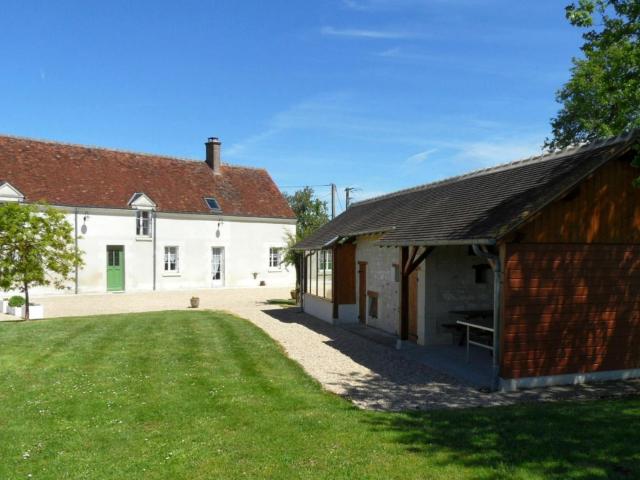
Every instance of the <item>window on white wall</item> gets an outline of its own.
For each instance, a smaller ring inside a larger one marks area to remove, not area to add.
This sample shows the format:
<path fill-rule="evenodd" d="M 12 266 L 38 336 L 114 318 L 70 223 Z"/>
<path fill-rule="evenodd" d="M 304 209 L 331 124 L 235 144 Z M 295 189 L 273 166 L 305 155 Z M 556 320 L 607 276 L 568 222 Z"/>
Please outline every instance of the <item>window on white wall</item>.
<path fill-rule="evenodd" d="M 136 236 L 149 237 L 152 235 L 151 211 L 136 211 Z"/>
<path fill-rule="evenodd" d="M 320 259 L 320 267 L 319 265 L 320 270 L 325 271 L 331 271 L 333 266 L 332 255 L 332 251 L 324 250 L 321 252 Z"/>
<path fill-rule="evenodd" d="M 164 271 L 168 273 L 179 273 L 180 270 L 179 265 L 179 247 L 175 246 L 166 246 L 164 256 Z"/>
<path fill-rule="evenodd" d="M 269 250 L 269 269 L 281 269 L 281 262 L 282 248 L 276 247 L 271 247 Z"/>

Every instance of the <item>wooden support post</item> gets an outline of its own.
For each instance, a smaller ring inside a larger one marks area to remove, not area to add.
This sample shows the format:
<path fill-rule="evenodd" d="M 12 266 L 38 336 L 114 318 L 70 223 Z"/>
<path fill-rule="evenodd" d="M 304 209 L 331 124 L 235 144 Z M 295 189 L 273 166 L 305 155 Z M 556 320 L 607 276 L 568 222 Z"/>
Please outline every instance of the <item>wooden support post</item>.
<path fill-rule="evenodd" d="M 408 340 L 409 320 L 409 272 L 407 274 L 409 258 L 409 247 L 401 247 L 401 264 L 402 268 L 401 277 L 401 285 L 400 292 L 401 290 L 400 309 L 400 323 L 399 336 L 401 340 Z"/>
<path fill-rule="evenodd" d="M 338 265 L 340 264 L 338 249 L 335 244 L 332 248 L 332 268 L 331 273 L 332 277 L 331 282 L 331 291 L 333 311 L 333 319 L 339 319 L 339 302 L 338 293 L 336 288 L 338 275 L 340 274 Z M 325 270 L 326 268 L 326 261 L 325 263 Z"/>
<path fill-rule="evenodd" d="M 409 254 L 409 247 L 401 247 L 401 277 L 400 300 L 400 321 L 399 336 L 401 340 L 408 340 L 409 336 L 409 277 L 431 253 L 435 247 L 426 247 L 421 254 L 417 256 L 417 253 L 420 247 L 414 247 L 411 256 Z"/>

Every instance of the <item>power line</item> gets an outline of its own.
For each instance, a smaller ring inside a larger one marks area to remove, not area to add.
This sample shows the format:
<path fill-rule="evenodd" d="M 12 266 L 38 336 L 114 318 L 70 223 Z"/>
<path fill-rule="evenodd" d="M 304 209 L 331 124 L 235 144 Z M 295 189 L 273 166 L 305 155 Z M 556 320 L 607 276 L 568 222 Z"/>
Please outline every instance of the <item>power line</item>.
<path fill-rule="evenodd" d="M 340 197 L 340 195 L 337 195 L 338 204 L 339 204 L 341 210 L 345 210 L 344 209 L 341 202 Z"/>
<path fill-rule="evenodd" d="M 293 188 L 297 188 L 314 187 L 312 188 L 321 187 L 329 187 L 332 185 L 330 184 L 323 184 L 319 185 L 303 185 L 283 186 L 278 187 L 282 189 Z"/>

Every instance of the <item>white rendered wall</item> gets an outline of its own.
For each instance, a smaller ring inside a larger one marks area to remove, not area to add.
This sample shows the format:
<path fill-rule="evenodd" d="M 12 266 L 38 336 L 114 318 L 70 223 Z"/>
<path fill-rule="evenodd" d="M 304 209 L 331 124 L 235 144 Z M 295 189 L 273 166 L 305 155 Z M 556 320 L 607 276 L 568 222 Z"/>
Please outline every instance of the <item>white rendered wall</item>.
<path fill-rule="evenodd" d="M 275 219 L 261 219 L 223 218 L 218 229 L 219 217 L 210 215 L 168 214 L 158 213 L 156 228 L 156 290 L 212 288 L 211 247 L 223 247 L 225 252 L 224 286 L 231 287 L 258 286 L 261 280 L 269 287 L 295 287 L 295 267 L 282 265 L 279 269 L 269 269 L 269 247 L 282 247 L 286 245 L 285 235 L 287 231 L 295 233 L 295 224 Z M 84 252 L 84 264 L 78 275 L 79 293 L 103 293 L 107 291 L 106 280 L 107 245 L 123 246 L 125 259 L 125 291 L 148 291 L 153 289 L 153 241 L 148 238 L 136 238 L 136 219 L 134 210 L 82 209 L 78 213 L 79 248 Z M 164 246 L 179 246 L 180 271 L 177 275 L 164 272 Z M 34 289 L 32 295 L 74 292 L 74 283 L 70 281 L 63 292 L 48 286 Z M 74 225 L 74 214 L 71 210 L 67 215 L 68 222 Z"/>
<path fill-rule="evenodd" d="M 305 312 L 317 318 L 332 324 L 334 323 L 333 314 L 333 304 L 331 300 L 318 297 L 314 295 L 305 293 L 303 296 L 303 308 Z"/>

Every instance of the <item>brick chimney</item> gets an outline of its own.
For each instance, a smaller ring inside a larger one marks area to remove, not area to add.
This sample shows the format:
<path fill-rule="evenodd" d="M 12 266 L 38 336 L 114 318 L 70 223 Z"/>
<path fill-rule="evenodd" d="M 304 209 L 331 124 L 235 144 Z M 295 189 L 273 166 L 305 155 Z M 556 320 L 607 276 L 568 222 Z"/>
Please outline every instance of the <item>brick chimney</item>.
<path fill-rule="evenodd" d="M 206 150 L 206 162 L 208 166 L 212 169 L 214 173 L 219 174 L 221 173 L 221 167 L 220 154 L 221 144 L 220 140 L 216 137 L 209 137 L 205 144 Z"/>

